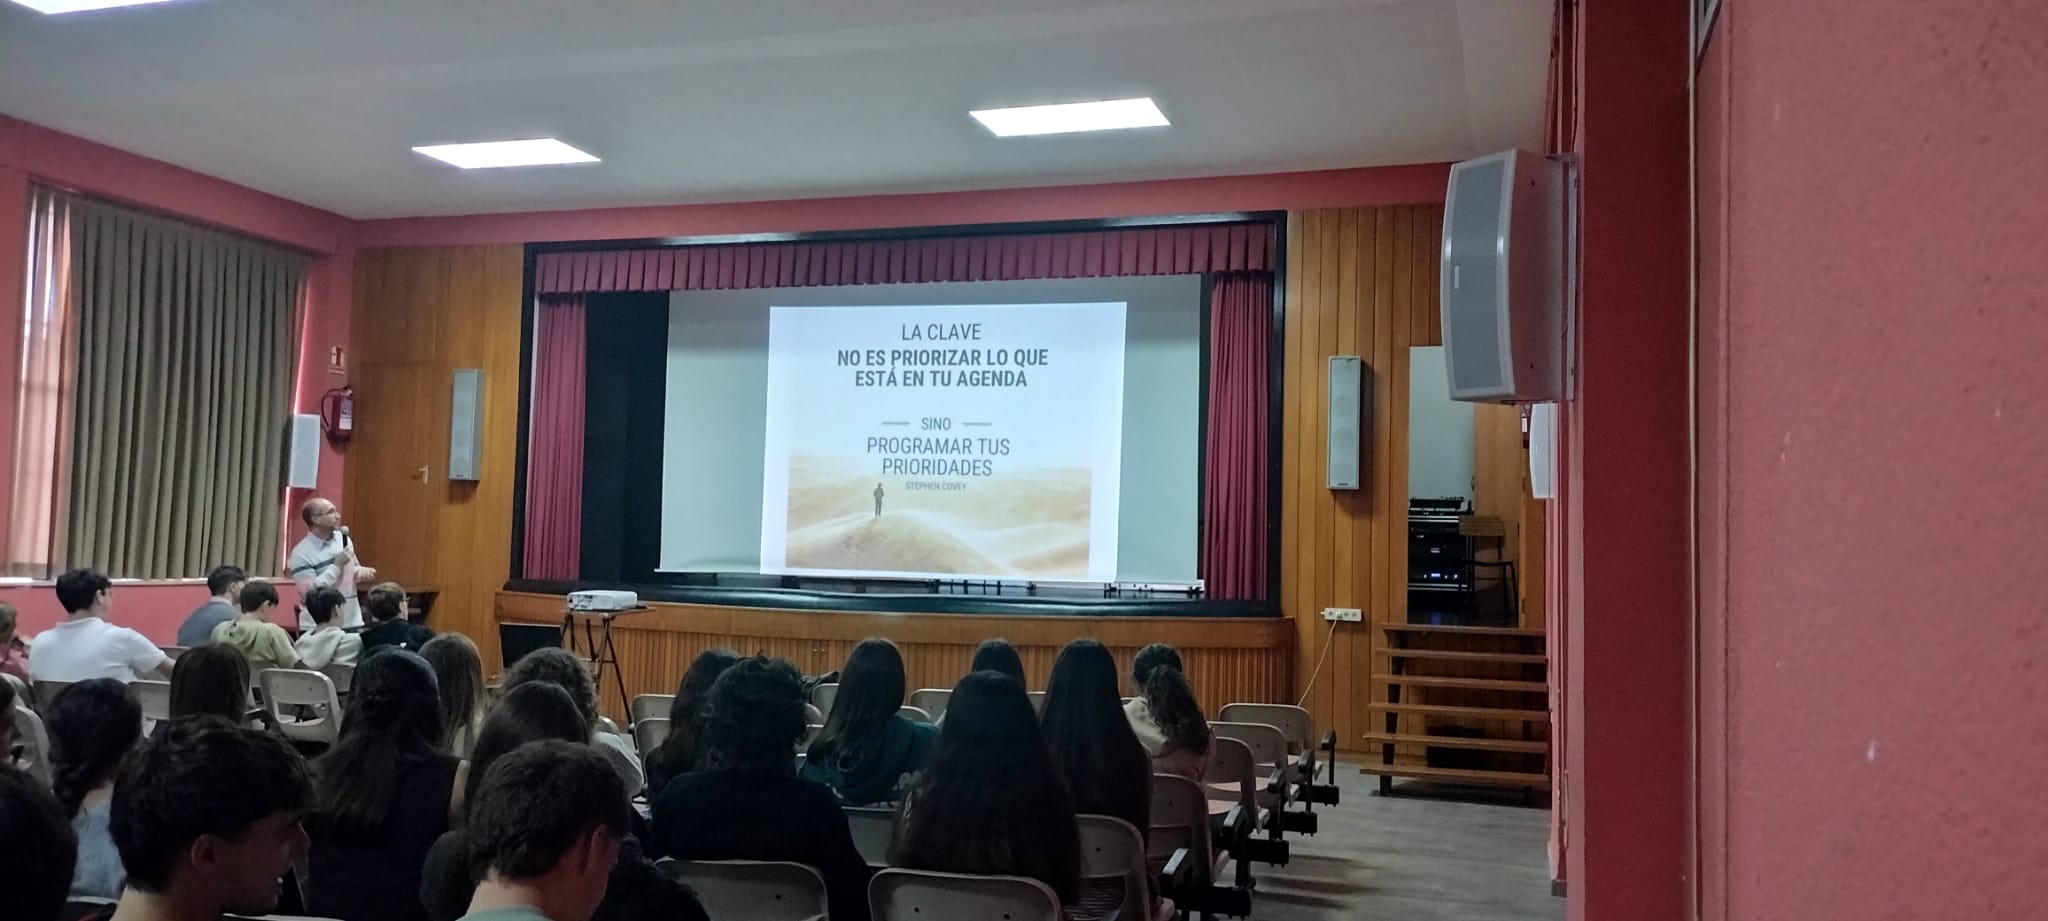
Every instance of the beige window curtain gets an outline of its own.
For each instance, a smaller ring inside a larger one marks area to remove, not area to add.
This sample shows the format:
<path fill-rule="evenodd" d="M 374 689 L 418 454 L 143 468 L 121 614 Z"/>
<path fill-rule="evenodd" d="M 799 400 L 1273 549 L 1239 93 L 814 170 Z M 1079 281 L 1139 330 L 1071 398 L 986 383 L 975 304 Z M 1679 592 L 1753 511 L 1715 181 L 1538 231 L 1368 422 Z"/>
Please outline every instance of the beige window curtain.
<path fill-rule="evenodd" d="M 31 197 L 31 284 L 23 349 L 22 403 L 8 568 L 12 574 L 40 577 L 84 565 L 117 577 L 155 579 L 199 577 L 218 564 L 239 565 L 253 573 L 275 573 L 280 557 L 283 451 L 309 257 L 277 246 L 50 189 L 35 188 Z"/>

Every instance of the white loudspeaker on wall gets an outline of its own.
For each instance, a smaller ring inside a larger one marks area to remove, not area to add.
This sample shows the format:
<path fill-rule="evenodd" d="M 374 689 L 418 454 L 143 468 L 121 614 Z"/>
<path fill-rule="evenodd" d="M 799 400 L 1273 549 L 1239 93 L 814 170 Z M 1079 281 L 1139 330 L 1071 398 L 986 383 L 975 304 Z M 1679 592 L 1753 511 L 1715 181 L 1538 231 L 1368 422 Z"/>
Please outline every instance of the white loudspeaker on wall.
<path fill-rule="evenodd" d="M 1359 356 L 1334 356 L 1329 359 L 1328 377 L 1327 466 L 1327 486 L 1331 489 L 1357 490 L 1360 486 L 1361 472 L 1360 448 L 1361 444 L 1363 365 Z"/>
<path fill-rule="evenodd" d="M 1450 177 L 1443 228 L 1440 285 L 1441 321 L 1451 399 L 1473 402 L 1516 403 L 1560 400 L 1565 377 L 1566 241 L 1570 238 L 1566 163 L 1512 150 L 1454 164 Z"/>
<path fill-rule="evenodd" d="M 451 416 L 448 478 L 453 481 L 475 481 L 479 479 L 482 427 L 481 410 L 483 372 L 479 369 L 459 369 L 454 372 Z"/>
<path fill-rule="evenodd" d="M 311 489 L 317 487 L 320 448 L 322 437 L 321 417 L 317 414 L 294 414 L 290 419 L 288 438 L 287 487 L 297 489 Z"/>
<path fill-rule="evenodd" d="M 1555 498 L 1556 408 L 1555 403 L 1538 403 L 1531 407 L 1529 422 L 1529 452 L 1531 497 L 1539 500 Z"/>

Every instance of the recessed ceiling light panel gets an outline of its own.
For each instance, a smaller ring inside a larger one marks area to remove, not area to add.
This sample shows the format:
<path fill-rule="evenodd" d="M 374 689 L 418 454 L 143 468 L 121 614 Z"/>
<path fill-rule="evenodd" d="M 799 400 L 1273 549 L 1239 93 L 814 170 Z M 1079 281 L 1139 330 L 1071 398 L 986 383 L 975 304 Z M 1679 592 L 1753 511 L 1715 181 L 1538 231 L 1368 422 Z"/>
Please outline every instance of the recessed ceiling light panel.
<path fill-rule="evenodd" d="M 411 148 L 417 152 L 464 169 L 477 169 L 600 162 L 599 158 L 553 138 L 421 146 Z"/>
<path fill-rule="evenodd" d="M 969 113 L 998 137 L 1006 137 L 1167 126 L 1169 121 L 1150 97 L 1129 99 L 978 110 Z"/>

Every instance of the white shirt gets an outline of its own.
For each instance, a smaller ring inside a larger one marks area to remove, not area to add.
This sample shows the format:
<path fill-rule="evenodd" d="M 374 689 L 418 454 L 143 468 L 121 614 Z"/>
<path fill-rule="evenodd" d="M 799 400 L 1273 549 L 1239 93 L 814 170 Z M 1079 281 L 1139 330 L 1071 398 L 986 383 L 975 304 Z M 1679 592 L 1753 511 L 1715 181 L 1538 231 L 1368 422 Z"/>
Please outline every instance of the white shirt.
<path fill-rule="evenodd" d="M 318 587 L 334 588 L 344 596 L 341 627 L 362 627 L 363 621 L 355 581 L 357 562 L 343 566 L 334 561 L 343 549 L 352 549 L 352 545 L 345 545 L 345 537 L 337 531 L 325 540 L 310 532 L 295 546 L 287 562 L 288 572 L 302 595 Z M 302 603 L 297 610 L 301 632 L 310 631 L 316 626 Z"/>
<path fill-rule="evenodd" d="M 330 624 L 302 634 L 297 640 L 295 646 L 303 668 L 317 670 L 332 665 L 355 666 L 360 656 L 362 645 L 360 637 Z"/>
<path fill-rule="evenodd" d="M 142 676 L 150 676 L 169 659 L 160 648 L 136 630 L 111 624 L 96 615 L 62 622 L 37 636 L 30 650 L 29 673 L 33 681 L 75 682 L 97 678 L 111 678 L 130 683 Z"/>

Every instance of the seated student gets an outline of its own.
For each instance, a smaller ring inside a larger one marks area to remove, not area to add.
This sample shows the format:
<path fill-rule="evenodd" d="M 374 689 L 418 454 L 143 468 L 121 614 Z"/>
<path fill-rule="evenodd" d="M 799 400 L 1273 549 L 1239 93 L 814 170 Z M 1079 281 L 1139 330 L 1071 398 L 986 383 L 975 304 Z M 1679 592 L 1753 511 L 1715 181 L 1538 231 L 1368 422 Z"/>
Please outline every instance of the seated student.
<path fill-rule="evenodd" d="M 74 682 L 103 677 L 128 682 L 139 676 L 168 677 L 173 662 L 162 650 L 136 630 L 113 625 L 105 619 L 111 608 L 111 582 L 103 575 L 90 569 L 75 569 L 58 576 L 53 588 L 67 614 L 66 619 L 39 635 L 30 651 L 28 668 L 32 681 Z"/>
<path fill-rule="evenodd" d="M 495 762 L 482 780 L 467 826 L 469 864 L 480 880 L 465 917 L 469 921 L 589 921 L 605 895 L 632 809 L 609 764 L 589 746 L 559 741 L 541 741 L 525 745 Z"/>
<path fill-rule="evenodd" d="M 57 800 L 33 778 L 13 768 L 0 766 L 0 830 L 0 865 L 9 883 L 4 891 L 8 906 L 0 914 L 25 921 L 55 921 L 62 913 L 68 897 L 68 884 L 72 878 L 77 846 L 76 837 Z"/>
<path fill-rule="evenodd" d="M 1044 742 L 1037 716 L 1020 684 L 996 672 L 976 672 L 961 679 L 949 699 L 948 720 L 930 764 L 905 798 L 889 853 L 892 867 L 972 874 L 1025 876 L 1046 883 L 1065 905 L 1075 905 L 1079 891 L 1079 830 L 1072 801 Z"/>
<path fill-rule="evenodd" d="M 295 649 L 302 667 L 317 670 L 332 665 L 355 666 L 358 662 L 365 647 L 362 638 L 343 629 L 338 622 L 345 601 L 339 592 L 331 588 L 314 588 L 303 597 L 302 603 L 315 626 L 297 638 Z"/>
<path fill-rule="evenodd" d="M 710 688 L 723 672 L 741 659 L 737 653 L 729 649 L 715 648 L 698 654 L 682 677 L 669 713 L 669 731 L 661 744 L 647 756 L 645 766 L 651 800 L 673 779 L 696 768 L 702 749 L 703 722 Z"/>
<path fill-rule="evenodd" d="M 385 582 L 374 585 L 365 595 L 362 606 L 368 624 L 360 635 L 361 653 L 365 655 L 387 646 L 393 646 L 417 653 L 434 635 L 432 631 L 408 621 L 409 607 L 404 589 L 396 582 Z"/>
<path fill-rule="evenodd" d="M 308 914 L 345 921 L 423 921 L 425 914 L 418 897 L 422 868 L 428 850 L 460 811 L 464 764 L 438 750 L 441 731 L 435 679 L 429 666 L 416 654 L 388 648 L 364 659 L 356 672 L 348 711 L 337 743 L 315 763 L 316 809 L 308 824 L 312 845 L 309 857 Z"/>
<path fill-rule="evenodd" d="M 1053 666 L 1040 722 L 1053 762 L 1065 780 L 1078 814 L 1110 816 L 1131 824 L 1143 838 L 1149 831 L 1152 765 L 1119 705 L 1117 669 L 1112 654 L 1096 640 L 1083 638 L 1067 644 Z M 1075 921 L 1104 917 L 1121 906 L 1125 892 L 1121 880 L 1109 885 L 1086 885 L 1071 914 Z"/>
<path fill-rule="evenodd" d="M 29 648 L 17 634 L 17 613 L 15 608 L 0 601 L 0 675 L 12 676 L 27 685 L 30 681 L 28 666 Z"/>
<path fill-rule="evenodd" d="M 653 804 L 653 833 L 649 852 L 684 860 L 751 860 L 796 862 L 816 868 L 826 881 L 831 919 L 838 921 L 864 921 L 870 916 L 866 896 L 870 873 L 853 840 L 846 817 L 829 789 L 795 776 L 793 749 L 806 730 L 803 691 L 799 671 L 788 662 L 756 656 L 731 665 L 712 685 L 704 731 L 704 753 L 697 770 L 670 781 Z"/>
<path fill-rule="evenodd" d="M 1161 735 L 1161 743 L 1157 751 L 1151 752 L 1154 772 L 1173 774 L 1200 782 L 1206 771 L 1213 742 L 1213 734 L 1191 686 L 1177 667 L 1164 664 L 1150 673 L 1139 701 L 1145 704 L 1149 717 Z"/>
<path fill-rule="evenodd" d="M 994 671 L 1010 677 L 1029 691 L 1021 658 L 1013 646 L 1006 639 L 995 638 L 983 641 L 977 648 L 970 663 L 969 672 Z"/>
<path fill-rule="evenodd" d="M 480 654 L 473 641 L 462 633 L 445 633 L 430 639 L 419 652 L 435 672 L 443 725 L 441 749 L 458 757 L 468 758 L 486 712 L 486 690 Z"/>
<path fill-rule="evenodd" d="M 267 581 L 253 580 L 244 584 L 237 597 L 242 614 L 235 620 L 221 624 L 214 629 L 212 642 L 233 648 L 242 653 L 253 673 L 272 668 L 290 669 L 299 667 L 299 658 L 290 636 L 283 628 L 270 621 L 280 601 L 274 586 Z"/>
<path fill-rule="evenodd" d="M 66 686 L 45 711 L 51 745 L 52 789 L 70 820 L 78 841 L 78 860 L 70 891 L 75 896 L 114 898 L 121 894 L 123 871 L 108 825 L 116 775 L 141 738 L 142 714 L 139 701 L 126 684 L 109 678 L 96 678 Z"/>
<path fill-rule="evenodd" d="M 176 632 L 176 644 L 188 648 L 200 646 L 210 642 L 215 628 L 221 624 L 233 621 L 238 615 L 238 593 L 247 577 L 240 567 L 224 565 L 216 567 L 209 573 L 206 583 L 210 598 L 183 621 Z"/>
<path fill-rule="evenodd" d="M 557 685 L 568 693 L 592 728 L 590 739 L 613 764 L 630 793 L 637 793 L 646 786 L 640 760 L 631 740 L 617 733 L 605 729 L 599 719 L 595 686 L 589 671 L 575 654 L 556 646 L 536 650 L 522 657 L 507 670 L 502 687 L 505 692 L 530 681 L 543 681 Z"/>
<path fill-rule="evenodd" d="M 1173 647 L 1162 643 L 1152 643 L 1140 649 L 1133 661 L 1132 678 L 1138 694 L 1125 705 L 1125 712 L 1135 734 L 1149 755 L 1156 756 L 1165 741 L 1145 702 L 1143 692 L 1153 671 L 1162 666 L 1170 666 L 1177 670 L 1184 671 L 1181 658 Z"/>
<path fill-rule="evenodd" d="M 304 854 L 306 838 L 301 822 L 311 794 L 305 763 L 283 738 L 207 716 L 172 721 L 168 730 L 149 741 L 126 764 L 115 786 L 111 814 L 112 834 L 128 877 L 113 917 L 126 921 L 186 921 L 226 915 L 261 916 L 277 908 L 285 875 L 294 858 Z"/>
<path fill-rule="evenodd" d="M 855 646 L 842 672 L 833 706 L 822 729 L 809 746 L 801 777 L 827 785 L 844 805 L 862 806 L 896 800 L 912 776 L 923 768 L 936 747 L 940 729 L 897 715 L 904 701 L 906 678 L 900 651 L 886 639 L 870 638 Z"/>
<path fill-rule="evenodd" d="M 170 718 L 174 720 L 189 716 L 217 716 L 238 724 L 248 722 L 252 706 L 249 692 L 251 675 L 248 663 L 236 648 L 222 644 L 208 644 L 190 648 L 176 660 L 170 684 Z M 157 726 L 160 733 L 168 723 Z"/>

